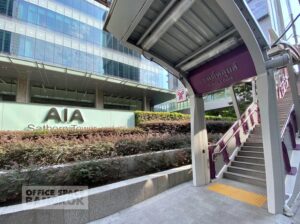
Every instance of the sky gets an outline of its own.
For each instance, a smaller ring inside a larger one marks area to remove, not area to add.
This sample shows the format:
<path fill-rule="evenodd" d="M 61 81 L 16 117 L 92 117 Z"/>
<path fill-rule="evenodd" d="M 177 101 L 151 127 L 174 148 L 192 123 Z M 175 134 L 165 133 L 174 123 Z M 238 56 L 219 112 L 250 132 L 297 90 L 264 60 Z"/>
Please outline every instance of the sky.
<path fill-rule="evenodd" d="M 289 1 L 291 6 L 291 8 L 293 15 L 294 19 L 300 12 L 300 4 L 298 0 L 281 0 L 283 15 L 284 19 L 284 23 L 285 27 L 287 27 L 291 21 L 289 12 L 287 4 L 287 1 Z M 299 17 L 295 24 L 298 37 L 298 44 L 300 41 L 300 19 Z M 286 37 L 290 42 L 294 43 L 292 29 L 287 33 Z M 274 0 L 276 1 L 278 0 Z"/>

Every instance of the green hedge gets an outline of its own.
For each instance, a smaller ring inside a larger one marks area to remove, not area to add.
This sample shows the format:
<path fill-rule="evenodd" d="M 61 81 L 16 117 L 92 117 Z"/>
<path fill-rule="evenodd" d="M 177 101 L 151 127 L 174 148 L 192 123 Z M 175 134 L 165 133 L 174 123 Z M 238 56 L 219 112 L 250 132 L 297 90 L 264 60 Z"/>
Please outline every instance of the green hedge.
<path fill-rule="evenodd" d="M 190 129 L 190 122 L 185 120 L 182 121 L 161 121 L 155 122 L 157 121 L 149 122 L 144 122 L 139 125 L 139 127 L 145 131 L 145 132 L 153 134 L 167 134 L 167 133 L 172 135 L 175 134 L 189 134 L 191 130 Z M 206 122 L 207 132 L 211 134 L 214 133 L 219 133 L 219 134 L 227 132 L 230 127 L 232 126 L 233 122 L 231 121 L 216 121 L 210 120 Z"/>
<path fill-rule="evenodd" d="M 190 116 L 191 115 L 174 112 L 168 113 L 170 112 L 155 112 L 139 111 L 135 111 L 135 117 L 136 125 L 138 125 L 141 123 L 151 121 L 172 121 L 185 120 L 189 120 L 190 118 Z"/>
<path fill-rule="evenodd" d="M 13 170 L 5 175 L 0 175 L 0 207 L 15 204 L 19 204 L 21 201 L 22 185 L 36 186 L 81 186 L 96 187 L 127 179 L 161 171 L 180 166 L 186 165 L 191 163 L 190 150 L 185 150 L 175 151 L 173 158 L 162 154 L 158 160 L 158 156 L 153 156 L 153 154 L 146 155 L 142 157 L 136 157 L 134 160 L 134 167 L 129 166 L 124 157 L 119 157 L 109 160 L 103 160 L 99 161 L 95 160 L 80 164 L 63 168 L 47 169 L 35 169 L 35 167 L 29 167 L 25 173 L 20 169 Z"/>
<path fill-rule="evenodd" d="M 99 137 L 97 138 L 112 137 L 121 137 L 141 135 L 145 134 L 143 130 L 139 128 L 83 128 L 81 129 L 62 129 L 46 130 L 24 131 L 0 131 L 0 149 L 2 144 L 11 143 L 11 142 L 15 143 L 18 141 L 22 142 L 27 140 L 36 142 L 40 140 L 53 139 L 57 140 L 58 139 L 69 141 L 76 139 L 81 139 L 81 140 L 94 138 Z M 100 139 L 95 139 L 98 140 Z"/>
<path fill-rule="evenodd" d="M 38 167 L 82 161 L 87 161 L 97 159 L 112 158 L 118 156 L 132 155 L 149 152 L 190 147 L 190 135 L 169 135 L 165 134 L 160 136 L 152 137 L 147 135 L 133 136 L 129 138 L 119 138 L 116 140 L 104 141 L 106 142 L 90 141 L 87 143 L 82 143 L 72 140 L 63 142 L 59 141 L 57 142 L 50 139 L 38 142 L 26 141 L 7 144 L 4 146 L 0 146 L 0 169 L 7 169 L 9 170 L 19 168 L 26 168 L 32 166 Z"/>
<path fill-rule="evenodd" d="M 135 118 L 136 124 L 137 126 L 144 122 L 163 121 L 179 121 L 188 120 L 190 119 L 190 115 L 189 114 L 185 114 L 174 112 L 151 112 L 139 111 L 135 111 Z M 237 118 L 231 117 L 230 117 L 210 116 L 206 115 L 206 120 L 217 121 L 235 121 L 236 119 Z"/>

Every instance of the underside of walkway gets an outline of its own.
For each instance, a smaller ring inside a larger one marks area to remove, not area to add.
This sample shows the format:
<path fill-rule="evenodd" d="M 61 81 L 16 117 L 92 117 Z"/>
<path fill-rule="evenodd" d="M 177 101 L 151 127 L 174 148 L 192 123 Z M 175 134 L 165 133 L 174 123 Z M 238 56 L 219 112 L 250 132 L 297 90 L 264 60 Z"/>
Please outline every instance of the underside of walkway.
<path fill-rule="evenodd" d="M 173 223 L 187 223 L 216 224 L 221 223 L 242 224 L 270 224 L 272 223 L 281 224 L 300 223 L 300 212 L 293 218 L 288 218 L 282 215 L 273 215 L 269 214 L 266 207 L 266 203 L 260 207 L 255 206 L 233 199 L 229 196 L 222 195 L 209 190 L 209 187 L 215 184 L 215 183 L 202 187 L 193 187 L 192 182 L 188 182 L 169 190 L 143 202 L 134 206 L 100 220 L 95 221 L 90 224 L 114 224 L 129 223 L 134 224 Z M 255 193 L 264 195 L 265 191 L 263 188 L 227 180 L 221 180 L 222 184 Z"/>

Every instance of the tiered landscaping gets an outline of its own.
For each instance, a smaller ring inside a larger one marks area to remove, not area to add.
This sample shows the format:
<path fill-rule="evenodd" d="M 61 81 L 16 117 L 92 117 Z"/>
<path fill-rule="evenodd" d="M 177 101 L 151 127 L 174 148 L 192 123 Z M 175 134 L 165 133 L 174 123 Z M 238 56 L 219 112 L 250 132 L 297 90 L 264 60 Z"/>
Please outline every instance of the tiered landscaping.
<path fill-rule="evenodd" d="M 136 118 L 137 128 L 130 129 L 114 128 L 61 130 L 38 132 L 0 132 L 0 170 L 4 171 L 0 176 L 0 204 L 19 203 L 22 185 L 87 185 L 91 187 L 99 186 L 117 181 L 184 165 L 191 163 L 190 154 L 190 131 L 189 116 L 177 113 L 136 112 Z M 207 117 L 209 142 L 216 142 L 220 137 L 232 124 L 232 118 Z"/>

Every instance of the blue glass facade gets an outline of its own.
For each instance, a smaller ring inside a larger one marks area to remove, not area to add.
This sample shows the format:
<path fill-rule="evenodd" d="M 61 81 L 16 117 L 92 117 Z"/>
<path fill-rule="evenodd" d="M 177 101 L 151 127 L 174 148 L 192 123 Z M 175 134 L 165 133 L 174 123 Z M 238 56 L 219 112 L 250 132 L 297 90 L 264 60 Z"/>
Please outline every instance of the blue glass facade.
<path fill-rule="evenodd" d="M 95 3 L 93 4 L 85 0 L 34 0 L 30 1 L 22 0 L 0 0 L 0 12 L 1 16 L 0 20 L 6 19 L 18 27 L 25 27 L 26 32 L 14 32 L 8 29 L 0 29 L 0 51 L 9 54 L 34 60 L 98 74 L 99 75 L 109 75 L 132 80 L 148 85 L 163 88 L 168 88 L 167 76 L 167 72 L 156 65 L 152 64 L 135 52 L 125 47 L 110 34 L 103 31 L 102 28 L 107 11 L 104 7 Z M 31 34 L 27 29 L 34 30 L 35 34 Z M 47 39 L 49 34 L 53 35 L 52 39 Z"/>

